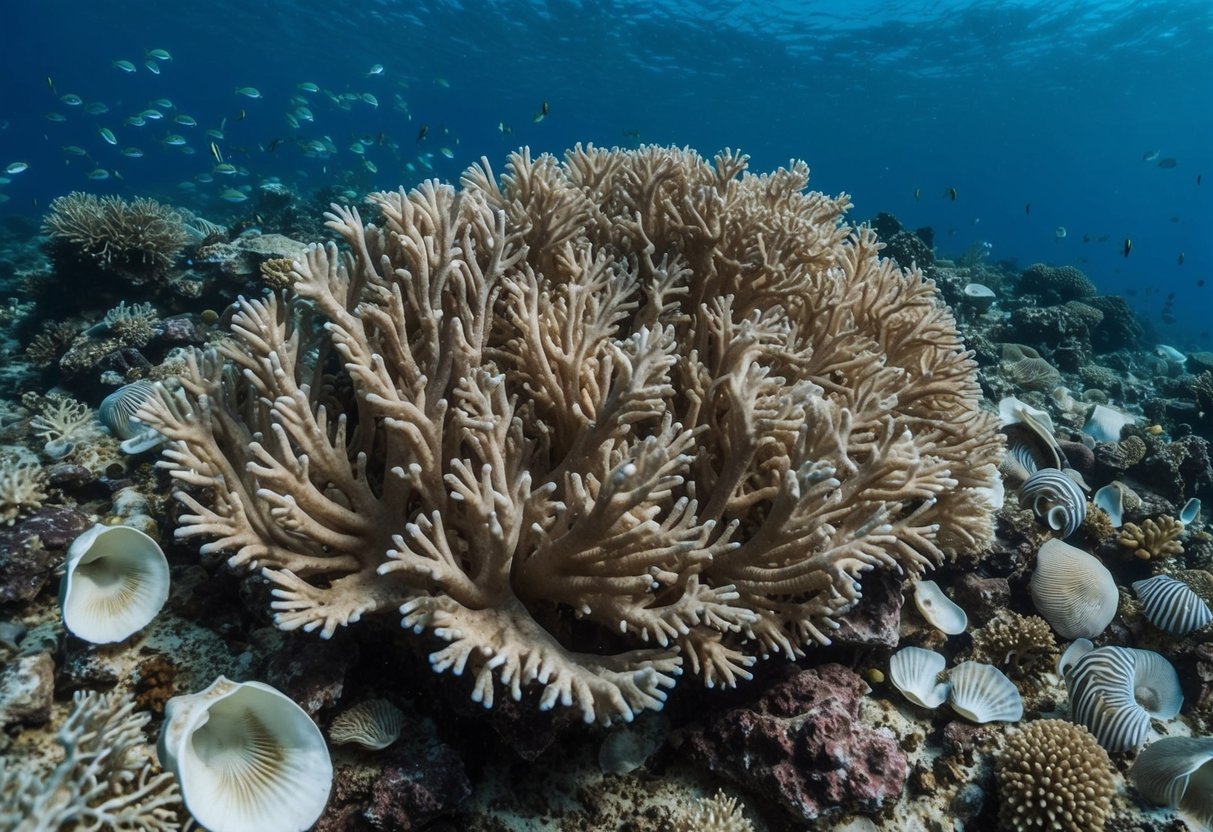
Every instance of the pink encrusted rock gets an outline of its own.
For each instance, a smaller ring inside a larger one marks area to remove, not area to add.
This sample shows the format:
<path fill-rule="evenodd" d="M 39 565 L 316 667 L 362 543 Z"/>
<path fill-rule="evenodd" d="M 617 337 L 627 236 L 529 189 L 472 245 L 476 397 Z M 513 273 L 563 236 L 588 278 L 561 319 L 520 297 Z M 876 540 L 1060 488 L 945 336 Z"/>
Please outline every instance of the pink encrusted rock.
<path fill-rule="evenodd" d="M 907 758 L 893 738 L 882 736 L 859 720 L 859 702 L 869 687 L 857 674 L 839 664 L 830 664 L 805 670 L 791 665 L 784 671 L 786 678 L 767 691 L 755 705 L 735 708 L 681 732 L 674 741 L 692 760 L 734 781 L 745 790 L 777 801 L 800 822 L 811 822 L 825 814 L 847 811 L 874 812 L 901 793 L 907 772 Z"/>

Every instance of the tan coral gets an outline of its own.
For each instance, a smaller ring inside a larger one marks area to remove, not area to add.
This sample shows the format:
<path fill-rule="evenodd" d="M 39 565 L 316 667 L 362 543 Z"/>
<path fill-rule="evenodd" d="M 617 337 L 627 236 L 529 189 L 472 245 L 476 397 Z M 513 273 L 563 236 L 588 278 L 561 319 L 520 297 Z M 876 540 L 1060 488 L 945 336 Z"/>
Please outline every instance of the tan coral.
<path fill-rule="evenodd" d="M 972 654 L 976 661 L 989 663 L 999 668 L 1016 681 L 1031 680 L 1040 673 L 1051 671 L 1058 657 L 1054 636 L 1047 622 L 1039 616 L 1025 616 L 1006 610 L 1000 610 L 997 617 L 973 633 Z"/>
<path fill-rule="evenodd" d="M 753 832 L 754 826 L 744 815 L 739 801 L 734 797 L 728 797 L 721 789 L 712 798 L 701 798 L 675 815 L 669 828 L 669 832 Z"/>
<path fill-rule="evenodd" d="M 40 507 L 47 498 L 45 473 L 39 465 L 26 462 L 20 462 L 12 458 L 0 459 L 0 523 L 11 525 L 22 515 Z"/>
<path fill-rule="evenodd" d="M 996 775 L 1000 805 L 999 819 L 1001 828 L 1014 831 L 1046 829 L 1062 832 L 1102 832 L 1108 819 L 1115 790 L 1114 776 L 1108 755 L 1086 728 L 1061 720 L 1040 720 L 1032 723 L 1011 735 L 996 760 Z"/>
<path fill-rule="evenodd" d="M 170 207 L 151 199 L 138 198 L 129 202 L 117 196 L 98 197 L 78 191 L 53 200 L 43 222 L 42 232 L 50 237 L 53 249 L 63 250 L 80 259 L 92 261 L 104 269 L 120 273 L 137 284 L 158 276 L 170 266 L 187 239 L 181 215 Z"/>
<path fill-rule="evenodd" d="M 1117 540 L 1121 547 L 1130 551 L 1137 557 L 1144 560 L 1160 560 L 1183 554 L 1183 547 L 1179 537 L 1183 534 L 1184 526 L 1178 519 L 1164 515 L 1157 518 L 1146 519 L 1140 526 L 1133 523 L 1125 523 Z"/>
<path fill-rule="evenodd" d="M 538 688 L 540 707 L 574 706 L 584 718 L 607 722 L 660 706 L 684 662 L 709 685 L 745 680 L 757 655 L 801 656 L 860 601 L 861 576 L 875 567 L 914 576 L 959 549 L 980 550 L 992 537 L 991 510 L 1002 442 L 991 414 L 982 411 L 974 364 L 930 281 L 881 259 L 875 234 L 840 222 L 849 200 L 805 191 L 808 173 L 803 163 L 762 176 L 746 173 L 746 157 L 726 151 L 709 162 L 691 151 L 649 146 L 633 151 L 577 148 L 560 160 L 519 152 L 499 180 L 485 162 L 464 172 L 461 191 L 429 181 L 413 191 L 371 195 L 381 217 L 367 226 L 356 211 L 333 206 L 328 225 L 350 249 L 314 245 L 294 263 L 292 287 L 236 305 L 232 340 L 193 358 L 182 389 L 142 415 L 172 441 L 164 463 L 189 491 L 179 536 L 208 536 L 203 552 L 229 551 L 234 567 L 258 568 L 275 585 L 277 625 L 330 634 L 369 613 L 400 609 L 405 627 L 448 642 L 429 657 L 434 669 L 469 676 L 475 700 L 491 706 L 499 679 L 512 698 Z"/>

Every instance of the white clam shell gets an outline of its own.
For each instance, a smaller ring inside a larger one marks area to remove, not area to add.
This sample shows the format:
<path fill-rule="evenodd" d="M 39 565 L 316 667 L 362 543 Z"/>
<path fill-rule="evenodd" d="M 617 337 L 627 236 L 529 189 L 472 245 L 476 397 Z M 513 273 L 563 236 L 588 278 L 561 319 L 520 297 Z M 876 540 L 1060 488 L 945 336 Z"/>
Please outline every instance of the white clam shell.
<path fill-rule="evenodd" d="M 1114 528 L 1119 528 L 1123 525 L 1124 503 L 1124 489 L 1117 481 L 1098 489 L 1093 496 L 1093 503 L 1107 513 Z"/>
<path fill-rule="evenodd" d="M 1083 432 L 1099 442 L 1115 442 L 1120 440 L 1122 431 L 1125 426 L 1133 425 L 1137 420 L 1134 416 L 1112 407 L 1097 404 L 1083 427 Z"/>
<path fill-rule="evenodd" d="M 211 832 L 302 832 L 310 827 L 322 813 L 332 786 L 333 770 L 327 746 L 318 727 L 295 702 L 269 685 L 258 682 L 237 683 L 220 676 L 204 691 L 169 699 L 157 750 L 161 765 L 176 776 L 183 800 L 197 822 Z"/>
<path fill-rule="evenodd" d="M 1032 599 L 1039 613 L 1064 639 L 1095 638 L 1106 628 L 1116 614 L 1119 595 L 1113 576 L 1098 559 L 1086 552 L 1058 540 L 1049 540 L 1040 548 L 1030 586 Z"/>
<path fill-rule="evenodd" d="M 968 623 L 967 615 L 963 609 L 948 598 L 936 582 L 926 580 L 919 582 L 915 588 L 914 595 L 915 604 L 919 611 L 930 624 L 948 635 L 963 633 Z"/>
<path fill-rule="evenodd" d="M 933 651 L 915 647 L 905 647 L 890 658 L 890 678 L 894 685 L 910 701 L 920 706 L 933 709 L 945 701 L 948 694 L 948 684 L 938 679 L 946 664 L 945 656 Z"/>
<path fill-rule="evenodd" d="M 64 624 L 77 637 L 93 643 L 110 643 L 122 641 L 139 631 L 154 619 L 168 598 L 170 581 L 168 564 L 161 548 L 151 537 L 136 529 L 125 526 L 96 525 L 79 536 L 70 547 L 65 562 L 65 573 L 60 586 L 60 603 Z"/>
<path fill-rule="evenodd" d="M 953 710 L 970 721 L 977 723 L 1018 721 L 1023 716 L 1023 704 L 1018 689 L 1001 671 L 991 665 L 969 661 L 958 665 L 948 673 L 949 692 L 948 701 Z"/>
<path fill-rule="evenodd" d="M 1140 792 L 1153 802 L 1180 809 L 1206 828 L 1213 826 L 1213 737 L 1166 737 L 1153 742 L 1141 752 L 1128 771 L 1128 777 Z"/>

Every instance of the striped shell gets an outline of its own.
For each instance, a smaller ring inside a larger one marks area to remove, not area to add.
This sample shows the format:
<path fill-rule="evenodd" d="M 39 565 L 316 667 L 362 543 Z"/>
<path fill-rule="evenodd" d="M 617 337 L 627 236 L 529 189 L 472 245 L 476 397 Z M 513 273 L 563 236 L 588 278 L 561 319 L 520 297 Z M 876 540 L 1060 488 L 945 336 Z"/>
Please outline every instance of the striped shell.
<path fill-rule="evenodd" d="M 890 658 L 890 677 L 892 682 L 904 696 L 912 702 L 926 708 L 934 708 L 946 701 L 948 694 L 948 683 L 939 681 L 939 676 L 947 663 L 944 656 L 936 652 L 916 647 L 905 647 Z"/>
<path fill-rule="evenodd" d="M 1012 722 L 1022 719 L 1023 711 L 1022 699 L 1015 685 L 1000 671 L 991 665 L 970 661 L 959 664 L 948 673 L 949 694 L 948 701 L 953 710 L 967 719 L 978 724 L 997 721 Z"/>
<path fill-rule="evenodd" d="M 1119 599 L 1119 593 L 1112 575 L 1098 559 L 1084 551 L 1058 540 L 1049 540 L 1040 548 L 1030 586 L 1032 599 L 1041 616 L 1065 639 L 1093 638 L 1101 634 L 1115 615 Z"/>
<path fill-rule="evenodd" d="M 967 615 L 963 609 L 948 598 L 936 582 L 927 580 L 919 582 L 915 588 L 914 597 L 916 606 L 928 623 L 950 636 L 964 632 L 968 622 Z"/>
<path fill-rule="evenodd" d="M 1128 777 L 1140 792 L 1153 802 L 1180 809 L 1206 828 L 1213 826 L 1213 789 L 1208 788 L 1213 779 L 1213 738 L 1179 737 L 1160 738 L 1143 750 L 1128 771 Z"/>
<path fill-rule="evenodd" d="M 123 453 L 136 454 L 149 450 L 163 442 L 163 437 L 156 431 L 137 419 L 135 415 L 140 409 L 157 391 L 156 383 L 142 379 L 117 389 L 102 401 L 97 411 L 98 418 L 113 435 L 122 441 L 120 446 Z"/>
<path fill-rule="evenodd" d="M 1064 669 L 1074 721 L 1087 727 L 1105 749 L 1111 752 L 1129 751 L 1139 747 L 1147 735 L 1151 717 L 1166 720 L 1176 716 L 1182 706 L 1183 698 L 1176 671 L 1164 657 L 1151 651 L 1118 647 L 1105 647 L 1091 650 Z"/>
<path fill-rule="evenodd" d="M 329 737 L 334 744 L 354 743 L 369 749 L 377 750 L 389 746 L 398 739 L 403 728 L 403 715 L 399 708 L 385 699 L 373 699 L 358 704 L 343 712 L 334 719 L 329 730 Z"/>
<path fill-rule="evenodd" d="M 1203 628 L 1213 622 L 1213 612 L 1197 594 L 1184 583 L 1169 576 L 1160 575 L 1131 584 L 1142 604 L 1145 617 L 1160 630 L 1173 635 L 1187 635 Z"/>
<path fill-rule="evenodd" d="M 1037 516 L 1046 519 L 1050 527 L 1066 538 L 1075 533 L 1085 520 L 1086 512 L 1086 498 L 1081 488 L 1070 476 L 1057 468 L 1047 468 L 1036 471 L 1028 478 L 1020 489 L 1020 504 L 1030 501 Z"/>

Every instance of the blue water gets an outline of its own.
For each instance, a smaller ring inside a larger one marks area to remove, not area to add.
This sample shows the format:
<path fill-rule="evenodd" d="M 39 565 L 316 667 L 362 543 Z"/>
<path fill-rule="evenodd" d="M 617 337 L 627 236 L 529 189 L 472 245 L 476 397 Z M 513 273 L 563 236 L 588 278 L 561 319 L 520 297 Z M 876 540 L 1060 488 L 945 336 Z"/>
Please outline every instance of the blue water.
<path fill-rule="evenodd" d="M 430 175 L 450 180 L 483 154 L 499 169 L 510 148 L 558 152 L 579 141 L 623 146 L 646 142 L 686 144 L 709 154 L 727 145 L 750 153 L 754 169 L 769 169 L 795 157 L 809 161 L 815 189 L 852 194 L 856 221 L 890 210 L 911 227 L 932 225 L 940 254 L 957 254 L 980 240 L 991 243 L 991 258 L 1077 264 L 1108 294 L 1135 288 L 1138 313 L 1155 319 L 1164 294 L 1174 290 L 1179 324 L 1158 330 L 1178 346 L 1213 346 L 1206 317 L 1213 286 L 1213 1 L 1153 2 L 641 2 L 298 2 L 8 0 L 0 30 L 0 166 L 23 160 L 31 166 L 0 187 L 0 211 L 39 216 L 50 199 L 70 190 L 158 196 L 222 219 L 249 209 L 217 200 L 219 193 L 275 176 L 304 191 L 330 185 L 355 191 L 410 185 Z M 199 122 L 196 128 L 158 122 L 126 127 L 123 120 L 162 96 Z M 215 165 L 204 131 L 226 120 L 219 151 L 248 175 L 196 182 Z M 334 93 L 374 94 L 378 108 L 357 99 L 343 110 L 322 93 L 301 92 L 302 81 Z M 290 127 L 291 96 L 305 97 L 316 121 Z M 94 116 L 59 101 L 70 92 L 110 110 Z M 302 145 L 326 137 L 337 152 L 309 158 Z M 160 142 L 170 132 L 185 136 L 194 155 Z M 1169 170 L 1142 158 L 1150 150 L 1178 162 Z M 255 86 L 263 96 L 255 101 L 233 93 L 240 86 Z M 99 182 L 85 176 L 98 167 L 120 174 Z M 100 126 L 116 133 L 116 148 L 100 139 Z M 167 49 L 171 62 L 146 57 L 150 49 Z M 64 145 L 84 147 L 91 159 L 66 154 Z M 120 58 L 136 64 L 134 74 L 113 67 Z M 120 154 L 127 145 L 143 149 L 142 159 Z M 348 150 L 358 140 L 366 141 L 365 157 Z M 1121 256 L 1125 237 L 1134 240 L 1130 257 Z M 532 121 L 546 100 L 549 116 Z"/>

